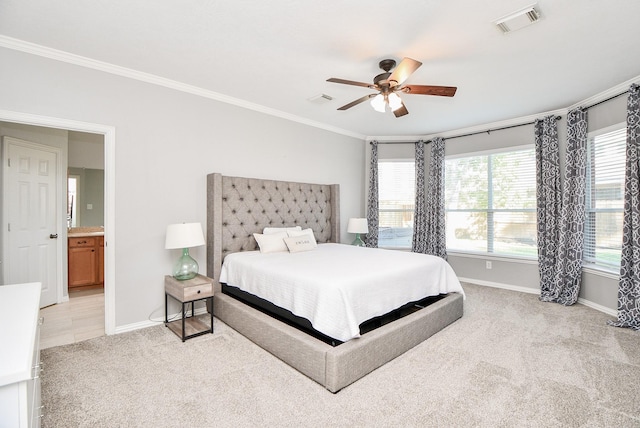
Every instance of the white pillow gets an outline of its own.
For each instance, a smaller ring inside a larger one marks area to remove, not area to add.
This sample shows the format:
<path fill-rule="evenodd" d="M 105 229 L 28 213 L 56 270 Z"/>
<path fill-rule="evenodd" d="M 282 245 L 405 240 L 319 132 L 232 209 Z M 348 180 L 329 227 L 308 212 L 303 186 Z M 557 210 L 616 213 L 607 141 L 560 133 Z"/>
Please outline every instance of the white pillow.
<path fill-rule="evenodd" d="M 291 230 L 295 230 L 300 231 L 302 227 L 298 226 L 294 226 L 296 227 L 265 227 L 263 230 L 263 234 L 267 235 L 268 234 L 278 233 L 282 232 L 286 232 Z"/>
<path fill-rule="evenodd" d="M 314 250 L 317 246 L 317 242 L 312 234 L 305 233 L 299 236 L 287 237 L 283 239 L 288 249 L 291 253 Z"/>
<path fill-rule="evenodd" d="M 301 236 L 307 234 L 309 234 L 315 238 L 314 235 L 313 231 L 310 227 L 306 229 L 302 230 L 287 230 L 287 233 L 289 237 L 294 237 Z"/>
<path fill-rule="evenodd" d="M 254 233 L 253 235 L 257 242 L 261 253 L 282 252 L 288 251 L 288 248 L 284 241 L 287 236 L 287 232 L 275 232 L 277 233 L 266 234 L 262 234 Z"/>

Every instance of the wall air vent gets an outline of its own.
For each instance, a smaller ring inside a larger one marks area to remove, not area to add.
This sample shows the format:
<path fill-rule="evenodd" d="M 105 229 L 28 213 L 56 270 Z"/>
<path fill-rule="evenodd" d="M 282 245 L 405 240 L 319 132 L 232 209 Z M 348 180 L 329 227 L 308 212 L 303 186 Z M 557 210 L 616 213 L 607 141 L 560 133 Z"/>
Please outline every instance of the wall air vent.
<path fill-rule="evenodd" d="M 506 34 L 528 26 L 540 20 L 541 16 L 536 3 L 501 18 L 493 22 L 502 33 Z"/>

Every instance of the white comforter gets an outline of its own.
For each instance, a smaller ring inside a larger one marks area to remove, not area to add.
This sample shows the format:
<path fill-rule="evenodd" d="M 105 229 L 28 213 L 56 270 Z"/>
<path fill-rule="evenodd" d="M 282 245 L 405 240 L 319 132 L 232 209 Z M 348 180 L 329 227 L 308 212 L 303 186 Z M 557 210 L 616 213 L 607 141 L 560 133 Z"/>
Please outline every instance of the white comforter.
<path fill-rule="evenodd" d="M 315 329 L 332 338 L 344 341 L 359 337 L 359 325 L 366 320 L 385 314 L 409 302 L 419 300 L 427 296 L 456 292 L 465 294 L 451 266 L 444 260 L 435 256 L 390 250 L 367 248 L 338 244 L 319 244 L 316 250 L 296 253 L 280 252 L 263 254 L 258 251 L 233 253 L 225 257 L 221 273 L 220 281 L 260 297 L 309 320 Z"/>

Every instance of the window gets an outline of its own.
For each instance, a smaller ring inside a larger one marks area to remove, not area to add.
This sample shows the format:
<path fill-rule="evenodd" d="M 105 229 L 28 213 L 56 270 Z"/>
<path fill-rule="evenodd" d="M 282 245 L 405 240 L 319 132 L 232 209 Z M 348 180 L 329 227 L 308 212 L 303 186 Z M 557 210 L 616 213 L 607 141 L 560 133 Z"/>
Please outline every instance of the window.
<path fill-rule="evenodd" d="M 586 216 L 583 259 L 585 266 L 594 266 L 614 270 L 618 269 L 620 264 L 623 223 L 626 129 L 622 128 L 590 137 L 587 146 L 587 155 L 586 206 Z"/>
<path fill-rule="evenodd" d="M 392 161 L 388 160 L 380 160 L 378 164 L 379 194 L 379 232 L 378 243 L 379 247 L 410 248 L 412 244 L 414 211 L 415 203 L 415 162 L 411 160 Z"/>
<path fill-rule="evenodd" d="M 537 257 L 536 195 L 535 153 L 533 147 L 502 152 L 447 159 L 445 163 L 445 205 L 447 236 L 447 249 L 455 251 L 476 252 L 529 257 Z"/>

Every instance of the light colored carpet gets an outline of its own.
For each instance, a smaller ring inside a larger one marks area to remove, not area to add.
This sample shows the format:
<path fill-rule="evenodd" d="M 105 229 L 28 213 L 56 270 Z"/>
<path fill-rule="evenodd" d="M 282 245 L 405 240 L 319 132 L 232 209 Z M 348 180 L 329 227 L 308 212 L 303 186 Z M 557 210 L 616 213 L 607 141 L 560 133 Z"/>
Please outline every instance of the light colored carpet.
<path fill-rule="evenodd" d="M 608 316 L 579 304 L 571 307 L 539 302 L 536 295 L 464 284 L 467 295 L 464 317 L 404 354 L 334 395 L 260 348 L 216 319 L 215 334 L 182 341 L 162 325 L 142 330 L 43 350 L 42 395 L 45 427 L 281 427 L 347 427 L 640 427 L 640 332 L 606 326 Z"/>

